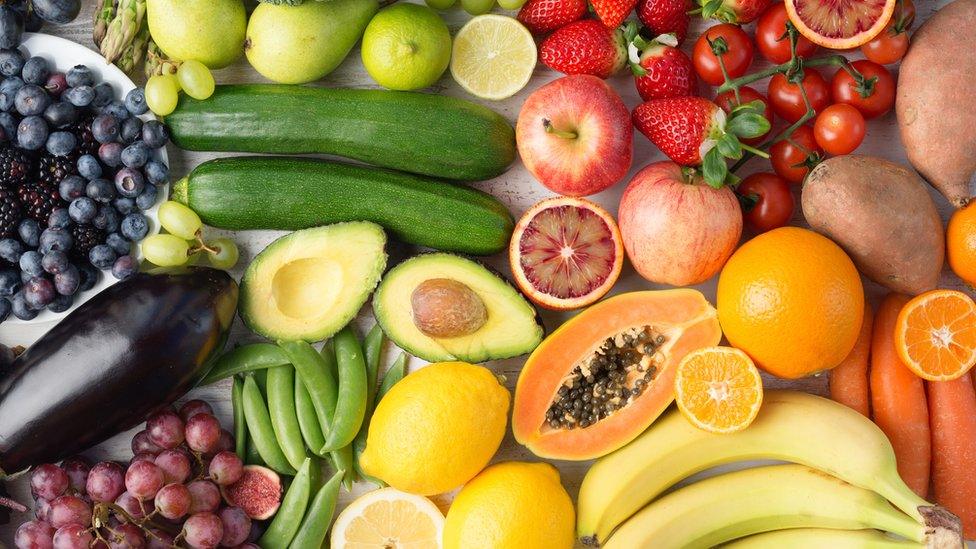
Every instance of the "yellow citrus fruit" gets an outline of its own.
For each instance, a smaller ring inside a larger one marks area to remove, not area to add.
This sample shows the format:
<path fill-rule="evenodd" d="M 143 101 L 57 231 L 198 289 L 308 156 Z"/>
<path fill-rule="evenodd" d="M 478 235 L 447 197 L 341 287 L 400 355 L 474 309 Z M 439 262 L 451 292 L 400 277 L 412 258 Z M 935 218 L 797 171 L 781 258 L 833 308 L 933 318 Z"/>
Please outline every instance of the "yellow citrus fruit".
<path fill-rule="evenodd" d="M 675 384 L 675 397 L 680 412 L 695 426 L 706 431 L 716 433 L 732 433 L 748 427 L 758 414 L 763 398 L 763 387 L 760 375 L 752 360 L 741 350 L 728 347 L 707 347 L 691 352 L 683 358 L 676 371 Z"/>
<path fill-rule="evenodd" d="M 946 248 L 948 263 L 955 274 L 970 285 L 976 285 L 976 201 L 969 205 L 955 211 L 948 222 L 946 236 Z"/>
<path fill-rule="evenodd" d="M 359 461 L 364 472 L 408 493 L 423 495 L 433 495 L 453 490 L 471 479 L 486 466 L 499 447 L 505 433 L 511 394 L 491 371 L 483 367 L 460 362 L 447 362 L 429 365 L 411 374 L 395 385 L 378 404 L 369 426 L 366 448 Z"/>
<path fill-rule="evenodd" d="M 575 545 L 575 514 L 572 500 L 560 482 L 559 473 L 554 467 L 546 463 L 504 462 L 490 466 L 463 487 L 449 509 L 444 528 L 444 549 L 569 549 Z"/>
<path fill-rule="evenodd" d="M 864 304 L 863 286 L 855 266 L 843 250 L 828 238 L 809 230 L 795 227 L 783 227 L 760 235 L 740 247 L 731 257 L 720 274 L 717 293 L 717 309 L 723 331 L 730 343 L 748 354 L 761 369 L 784 378 L 800 378 L 835 367 L 848 355 L 857 340 L 863 318 Z"/>
<path fill-rule="evenodd" d="M 385 488 L 367 493 L 352 502 L 337 518 L 332 528 L 330 546 L 334 549 L 352 548 L 364 549 L 440 549 L 444 522 L 443 514 L 431 501 L 423 497 L 405 493 L 392 488 Z"/>

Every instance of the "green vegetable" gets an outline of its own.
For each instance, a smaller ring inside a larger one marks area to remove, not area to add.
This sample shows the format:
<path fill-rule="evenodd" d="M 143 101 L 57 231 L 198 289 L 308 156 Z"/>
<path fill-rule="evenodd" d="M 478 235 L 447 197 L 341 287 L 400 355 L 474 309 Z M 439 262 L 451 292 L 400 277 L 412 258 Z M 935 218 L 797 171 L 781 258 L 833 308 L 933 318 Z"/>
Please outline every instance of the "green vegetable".
<path fill-rule="evenodd" d="M 288 489 L 274 518 L 268 528 L 258 541 L 258 545 L 264 549 L 284 549 L 288 547 L 300 527 L 307 508 L 313 484 L 313 462 L 310 458 L 306 458 Z M 315 473 L 318 469 L 317 464 L 315 464 Z"/>
<path fill-rule="evenodd" d="M 373 409 L 379 367 L 381 358 L 382 347 L 385 336 L 379 323 L 376 323 L 368 333 L 363 343 L 363 350 L 365 359 L 367 379 L 366 402 L 366 410 L 369 411 Z"/>
<path fill-rule="evenodd" d="M 369 408 L 360 431 L 353 443 L 354 457 L 353 461 L 356 473 L 362 478 L 380 487 L 387 486 L 384 482 L 363 472 L 359 464 L 360 456 L 364 452 L 367 440 L 369 423 L 375 407 L 395 384 L 404 377 L 408 358 L 406 353 L 402 353 L 386 373 L 374 399 L 374 405 Z"/>
<path fill-rule="evenodd" d="M 244 463 L 248 465 L 255 465 L 266 466 L 266 464 L 260 455 L 254 443 L 253 437 L 249 437 L 246 444 Z"/>
<path fill-rule="evenodd" d="M 333 340 L 335 347 L 339 378 L 338 397 L 332 424 L 322 451 L 333 451 L 349 445 L 353 440 L 361 427 L 367 402 L 367 373 L 362 348 L 351 326 L 347 326 L 336 334 Z"/>
<path fill-rule="evenodd" d="M 377 394 L 376 399 L 377 404 L 389 391 L 395 384 L 402 380 L 406 373 L 407 356 L 405 352 L 401 354 L 385 375 Z"/>
<path fill-rule="evenodd" d="M 449 96 L 397 91 L 259 84 L 218 86 L 215 95 L 201 102 L 184 96 L 178 108 L 166 120 L 175 144 L 183 149 L 203 151 L 229 151 L 278 154 L 323 153 L 359 160 L 369 164 L 447 179 L 472 180 L 490 179 L 503 173 L 515 158 L 515 133 L 511 125 L 500 115 L 481 105 Z"/>
<path fill-rule="evenodd" d="M 339 470 L 327 483 L 320 488 L 310 504 L 296 536 L 291 542 L 290 549 L 320 549 L 324 543 L 333 518 L 341 479 L 344 472 Z"/>
<path fill-rule="evenodd" d="M 235 451 L 242 460 L 246 460 L 246 453 L 248 436 L 243 404 L 243 395 L 244 381 L 238 376 L 233 377 L 232 396 L 232 403 L 235 439 Z"/>
<path fill-rule="evenodd" d="M 309 392 L 323 433 L 327 437 L 332 424 L 332 417 L 335 412 L 338 390 L 337 381 L 331 373 L 327 358 L 320 355 L 305 341 L 279 341 L 278 345 L 283 349 L 294 366 Z"/>
<path fill-rule="evenodd" d="M 335 471 L 345 471 L 343 479 L 343 485 L 347 490 L 351 490 L 354 483 L 357 479 L 354 467 L 354 455 L 351 446 L 347 446 L 334 451 L 329 452 L 330 460 Z M 333 379 L 338 379 L 339 375 L 336 355 L 333 340 L 328 340 L 322 347 L 320 354 L 325 363 L 328 370 Z M 337 400 L 338 392 L 338 386 L 336 386 L 334 400 Z M 334 417 L 330 415 L 329 424 L 331 425 Z"/>
<path fill-rule="evenodd" d="M 269 414 L 279 446 L 290 464 L 297 469 L 301 466 L 307 456 L 306 450 L 297 415 L 295 393 L 295 369 L 290 365 L 273 367 L 267 370 L 268 382 L 268 393 L 267 398 Z"/>
<path fill-rule="evenodd" d="M 185 204 L 195 211 L 206 224 L 223 229 L 239 230 L 262 229 L 295 230 L 345 221 L 371 221 L 380 225 L 392 236 L 401 241 L 438 249 L 486 256 L 506 249 L 515 223 L 507 207 L 493 197 L 479 190 L 434 179 L 391 171 L 306 158 L 252 157 L 233 157 L 212 160 L 199 165 L 187 177 L 174 184 L 171 199 Z"/>
<path fill-rule="evenodd" d="M 107 62 L 114 63 L 122 54 L 125 49 L 131 45 L 143 25 L 146 12 L 146 0 L 119 0 L 114 19 L 109 23 L 104 37 L 100 45 L 100 51 Z"/>
<path fill-rule="evenodd" d="M 315 413 L 314 405 L 306 387 L 300 376 L 295 375 L 295 403 L 297 416 L 300 428 L 306 447 L 312 450 L 316 454 L 324 457 L 325 454 L 320 450 L 325 443 L 325 439 Z"/>
<path fill-rule="evenodd" d="M 223 354 L 199 385 L 207 385 L 231 376 L 251 371 L 289 364 L 289 360 L 283 351 L 278 346 L 267 343 L 256 343 L 237 347 Z"/>
<path fill-rule="evenodd" d="M 295 475 L 295 470 L 283 453 L 276 439 L 270 416 L 260 389 L 253 376 L 249 376 L 244 380 L 243 397 L 244 411 L 249 433 L 259 454 L 271 469 L 286 475 Z"/>

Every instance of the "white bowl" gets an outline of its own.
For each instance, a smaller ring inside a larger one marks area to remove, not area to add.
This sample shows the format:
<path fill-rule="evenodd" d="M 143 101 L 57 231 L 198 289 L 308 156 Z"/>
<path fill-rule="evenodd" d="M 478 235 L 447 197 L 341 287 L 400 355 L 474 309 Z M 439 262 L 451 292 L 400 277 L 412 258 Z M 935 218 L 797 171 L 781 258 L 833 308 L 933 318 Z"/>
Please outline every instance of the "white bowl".
<path fill-rule="evenodd" d="M 40 33 L 25 33 L 21 48 L 22 53 L 28 56 L 38 56 L 46 59 L 53 70 L 64 72 L 76 65 L 81 64 L 88 66 L 93 74 L 96 82 L 107 82 L 114 88 L 118 99 L 123 98 L 127 92 L 136 87 L 129 77 L 114 65 L 108 64 L 100 54 L 81 45 L 65 39 Z M 46 309 L 40 312 L 35 319 L 28 321 L 19 320 L 11 314 L 4 323 L 23 324 L 33 324 L 57 321 L 81 304 L 118 281 L 109 271 L 103 271 L 98 283 L 90 290 L 76 294 L 72 307 L 63 313 L 54 313 Z M 143 212 L 149 220 L 149 234 L 159 233 L 159 226 L 157 213 L 163 197 L 167 196 L 167 185 L 160 185 L 156 204 L 151 208 Z M 154 157 L 168 165 L 168 159 L 164 148 L 154 152 Z M 137 245 L 133 245 L 133 255 L 137 262 L 142 262 L 141 248 Z M 144 120 L 155 119 L 150 112 L 140 118 Z"/>

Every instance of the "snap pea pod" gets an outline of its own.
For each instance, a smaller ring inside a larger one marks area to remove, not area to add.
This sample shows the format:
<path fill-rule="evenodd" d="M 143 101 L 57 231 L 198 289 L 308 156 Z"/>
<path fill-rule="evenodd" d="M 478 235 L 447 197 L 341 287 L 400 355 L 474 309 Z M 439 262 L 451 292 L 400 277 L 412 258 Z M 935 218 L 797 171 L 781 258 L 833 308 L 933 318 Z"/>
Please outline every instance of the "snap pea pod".
<path fill-rule="evenodd" d="M 284 350 L 309 392 L 323 433 L 327 439 L 332 423 L 332 417 L 335 412 L 338 389 L 336 378 L 332 374 L 328 359 L 317 352 L 305 341 L 279 341 L 278 345 Z"/>
<path fill-rule="evenodd" d="M 253 437 L 249 437 L 246 445 L 244 463 L 248 465 L 255 465 L 266 466 L 266 464 L 260 455 L 254 443 Z"/>
<path fill-rule="evenodd" d="M 245 417 L 254 444 L 263 461 L 272 469 L 282 474 L 295 475 L 295 470 L 283 453 L 277 442 L 269 413 L 259 387 L 253 376 L 248 376 L 244 383 L 243 398 Z"/>
<path fill-rule="evenodd" d="M 366 403 L 366 411 L 372 410 L 375 402 L 375 392 L 377 388 L 377 382 L 378 372 L 381 360 L 382 347 L 384 340 L 384 334 L 380 325 L 377 322 L 368 333 L 363 342 L 363 351 L 365 356 L 367 380 Z"/>
<path fill-rule="evenodd" d="M 360 478 L 382 487 L 386 486 L 385 482 L 364 473 L 360 466 L 360 456 L 364 452 L 366 445 L 369 424 L 372 414 L 375 410 L 375 406 L 369 410 L 362 429 L 353 444 L 354 456 L 353 462 L 356 472 Z M 402 353 L 386 373 L 380 386 L 376 393 L 375 400 L 376 405 L 378 405 L 391 388 L 404 377 L 408 358 L 407 353 Z"/>
<path fill-rule="evenodd" d="M 347 490 L 351 490 L 353 485 L 356 480 L 356 474 L 354 468 L 354 458 L 352 448 L 348 446 L 328 453 L 330 461 L 335 471 L 345 471 L 343 479 L 343 485 Z M 333 379 L 337 379 L 337 363 L 333 342 L 330 340 L 324 344 L 320 354 Z M 333 418 L 330 413 L 329 420 L 329 424 L 331 425 Z M 336 394 L 338 391 L 338 385 L 333 388 Z M 333 395 L 334 401 L 337 395 Z"/>
<path fill-rule="evenodd" d="M 320 488 L 310 504 L 296 536 L 291 542 L 290 549 L 320 549 L 324 543 L 333 518 L 341 480 L 345 471 L 340 470 L 333 475 L 327 483 Z"/>
<path fill-rule="evenodd" d="M 332 451 L 345 447 L 353 441 L 361 426 L 365 414 L 367 386 L 366 366 L 362 348 L 351 326 L 346 326 L 335 335 L 334 341 L 339 377 L 337 402 L 332 424 L 326 437 L 325 451 Z"/>
<path fill-rule="evenodd" d="M 295 403 L 297 416 L 300 430 L 306 446 L 314 453 L 322 457 L 329 455 L 320 451 L 325 442 L 324 436 L 317 418 L 312 400 L 305 385 L 300 376 L 295 375 Z"/>
<path fill-rule="evenodd" d="M 254 371 L 249 377 L 253 378 L 258 386 L 263 397 L 266 399 L 267 391 L 267 369 Z"/>
<path fill-rule="evenodd" d="M 208 385 L 225 378 L 238 374 L 284 365 L 289 363 L 287 356 L 278 346 L 267 343 L 256 343 L 237 347 L 223 354 L 201 382 L 200 386 Z"/>
<path fill-rule="evenodd" d="M 406 368 L 408 357 L 406 353 L 402 353 L 396 361 L 386 373 L 377 393 L 376 400 L 377 404 L 386 395 L 393 386 L 404 378 L 406 374 Z"/>
<path fill-rule="evenodd" d="M 232 403 L 234 427 L 235 445 L 235 452 L 242 461 L 246 459 L 247 440 L 248 436 L 246 423 L 244 415 L 243 400 L 243 395 L 244 381 L 238 376 L 234 376 L 232 390 Z"/>
<path fill-rule="evenodd" d="M 299 469 L 297 474 L 288 489 L 274 518 L 268 528 L 257 542 L 262 549 L 286 549 L 291 542 L 300 527 L 308 505 L 312 487 L 315 483 L 313 477 L 313 466 L 316 472 L 318 468 L 311 458 L 306 458 Z"/>
<path fill-rule="evenodd" d="M 301 432 L 297 415 L 295 395 L 295 380 L 296 376 L 294 367 L 290 365 L 273 367 L 267 370 L 268 391 L 267 396 L 268 409 L 277 442 L 288 461 L 295 469 L 299 468 L 307 457 L 305 443 Z"/>

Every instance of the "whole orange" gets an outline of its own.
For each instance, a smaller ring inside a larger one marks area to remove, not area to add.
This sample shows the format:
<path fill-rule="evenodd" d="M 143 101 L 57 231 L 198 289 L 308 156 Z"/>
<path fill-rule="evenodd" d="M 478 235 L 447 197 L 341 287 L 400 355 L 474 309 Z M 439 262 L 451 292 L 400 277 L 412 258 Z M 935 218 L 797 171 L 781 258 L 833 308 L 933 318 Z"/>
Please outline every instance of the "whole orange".
<path fill-rule="evenodd" d="M 949 265 L 955 274 L 970 285 L 976 285 L 976 201 L 963 208 L 955 211 L 948 222 L 946 237 L 946 248 Z"/>
<path fill-rule="evenodd" d="M 724 266 L 718 282 L 717 305 L 721 326 L 730 343 L 748 354 L 760 368 L 780 377 L 793 379 L 803 377 L 835 367 L 848 355 L 857 340 L 863 319 L 864 295 L 861 280 L 854 264 L 842 249 L 831 240 L 810 230 L 794 227 L 783 227 L 760 235 L 740 247 Z"/>

